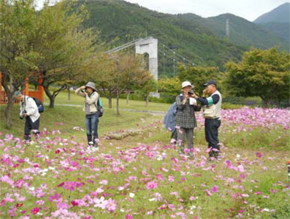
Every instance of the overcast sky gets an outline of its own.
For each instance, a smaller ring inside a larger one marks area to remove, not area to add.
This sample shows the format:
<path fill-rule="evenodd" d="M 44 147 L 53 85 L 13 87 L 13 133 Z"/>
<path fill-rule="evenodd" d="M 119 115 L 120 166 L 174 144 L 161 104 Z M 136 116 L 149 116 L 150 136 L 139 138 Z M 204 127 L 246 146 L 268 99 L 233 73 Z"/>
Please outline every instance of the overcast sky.
<path fill-rule="evenodd" d="M 215 16 L 226 13 L 230 13 L 244 18 L 250 21 L 254 21 L 258 17 L 263 14 L 272 10 L 282 4 L 286 2 L 290 2 L 290 0 L 125 0 L 132 3 L 136 3 L 147 8 L 161 12 L 174 14 L 181 13 L 193 13 L 199 15 L 203 17 L 208 17 Z M 44 0 L 38 0 L 38 5 L 40 8 Z"/>
<path fill-rule="evenodd" d="M 244 18 L 250 21 L 254 20 L 261 15 L 272 10 L 282 4 L 286 2 L 290 2 L 290 0 L 125 0 L 132 3 L 136 3 L 147 8 L 162 12 L 175 14 L 178 13 L 193 13 L 199 15 L 203 17 L 208 17 L 215 16 L 226 13 L 230 13 Z"/>

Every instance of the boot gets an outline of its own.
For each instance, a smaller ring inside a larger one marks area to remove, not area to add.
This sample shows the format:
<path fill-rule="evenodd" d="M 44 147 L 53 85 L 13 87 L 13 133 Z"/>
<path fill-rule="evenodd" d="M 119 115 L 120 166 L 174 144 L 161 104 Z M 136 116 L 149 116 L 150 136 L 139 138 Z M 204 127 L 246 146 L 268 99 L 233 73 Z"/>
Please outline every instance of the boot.
<path fill-rule="evenodd" d="M 89 146 L 93 145 L 92 136 L 92 135 L 87 134 L 87 138 L 88 144 Z"/>

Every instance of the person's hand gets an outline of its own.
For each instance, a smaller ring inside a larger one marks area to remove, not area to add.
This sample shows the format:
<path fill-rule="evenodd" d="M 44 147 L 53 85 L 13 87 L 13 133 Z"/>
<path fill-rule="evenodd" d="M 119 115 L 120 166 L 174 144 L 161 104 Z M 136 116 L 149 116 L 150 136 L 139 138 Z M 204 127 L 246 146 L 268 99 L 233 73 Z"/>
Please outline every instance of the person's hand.
<path fill-rule="evenodd" d="M 27 113 L 24 113 L 23 116 L 24 118 L 28 116 Z"/>
<path fill-rule="evenodd" d="M 194 92 L 192 95 L 193 98 L 198 99 L 198 97 Z"/>
<path fill-rule="evenodd" d="M 203 97 L 205 97 L 207 93 L 207 88 L 203 90 Z"/>
<path fill-rule="evenodd" d="M 84 90 L 85 90 L 86 86 L 82 86 L 81 89 Z"/>

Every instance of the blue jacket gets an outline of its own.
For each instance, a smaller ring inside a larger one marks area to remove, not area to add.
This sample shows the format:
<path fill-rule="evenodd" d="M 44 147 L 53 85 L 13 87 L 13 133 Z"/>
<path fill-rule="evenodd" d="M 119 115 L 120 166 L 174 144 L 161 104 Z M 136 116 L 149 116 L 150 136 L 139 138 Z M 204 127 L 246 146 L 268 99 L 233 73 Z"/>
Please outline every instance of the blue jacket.
<path fill-rule="evenodd" d="M 174 132 L 175 131 L 176 121 L 175 122 L 176 118 L 177 110 L 177 106 L 176 102 L 174 102 L 169 109 L 166 114 L 164 118 L 164 121 L 163 122 L 165 126 L 165 128 L 172 132 Z"/>

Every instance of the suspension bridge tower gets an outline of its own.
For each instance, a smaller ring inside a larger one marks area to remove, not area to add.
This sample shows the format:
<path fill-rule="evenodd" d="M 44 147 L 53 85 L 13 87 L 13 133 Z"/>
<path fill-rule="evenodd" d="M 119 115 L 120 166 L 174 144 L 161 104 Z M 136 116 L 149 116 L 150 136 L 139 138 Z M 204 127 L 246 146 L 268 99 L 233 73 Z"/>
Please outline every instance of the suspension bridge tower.
<path fill-rule="evenodd" d="M 147 53 L 149 56 L 149 71 L 154 77 L 157 82 L 158 78 L 158 39 L 156 39 L 152 37 L 149 37 L 145 39 L 141 39 L 136 42 L 135 45 L 136 54 L 143 54 Z"/>

